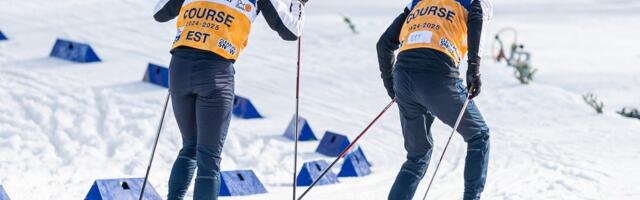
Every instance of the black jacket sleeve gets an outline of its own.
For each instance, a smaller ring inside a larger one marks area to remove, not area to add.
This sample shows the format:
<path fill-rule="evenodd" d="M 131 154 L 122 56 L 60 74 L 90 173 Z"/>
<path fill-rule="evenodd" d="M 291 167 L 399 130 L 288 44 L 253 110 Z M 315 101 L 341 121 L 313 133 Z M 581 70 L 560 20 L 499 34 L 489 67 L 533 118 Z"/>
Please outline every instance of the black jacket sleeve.
<path fill-rule="evenodd" d="M 394 51 L 398 49 L 400 44 L 399 40 L 399 36 L 405 20 L 410 11 L 409 9 L 405 8 L 404 12 L 399 15 L 387 29 L 382 35 L 377 43 L 377 51 L 379 66 L 383 80 L 387 80 L 392 78 L 392 71 L 395 59 Z M 388 83 L 385 81 L 385 85 Z"/>
<path fill-rule="evenodd" d="M 469 63 L 480 64 L 479 47 L 480 49 L 481 36 L 483 25 L 483 11 L 480 0 L 474 0 L 471 4 L 467 23 L 468 31 L 467 39 L 468 45 L 468 55 L 467 55 Z"/>
<path fill-rule="evenodd" d="M 153 16 L 156 21 L 161 22 L 166 22 L 171 20 L 177 16 L 179 15 L 184 0 L 160 0 L 157 5 Z"/>
<path fill-rule="evenodd" d="M 260 11 L 264 17 L 271 29 L 275 31 L 279 34 L 282 39 L 289 41 L 293 41 L 298 39 L 301 34 L 303 23 L 303 15 L 302 10 L 305 8 L 301 7 L 301 13 L 292 13 L 290 5 L 286 4 L 279 0 L 258 0 L 257 4 Z"/>

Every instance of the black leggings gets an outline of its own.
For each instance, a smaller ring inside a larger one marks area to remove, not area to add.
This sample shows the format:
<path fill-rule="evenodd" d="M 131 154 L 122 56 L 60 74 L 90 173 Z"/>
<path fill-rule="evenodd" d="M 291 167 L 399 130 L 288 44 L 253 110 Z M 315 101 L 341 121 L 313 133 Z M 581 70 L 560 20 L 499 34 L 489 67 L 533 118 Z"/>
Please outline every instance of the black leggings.
<path fill-rule="evenodd" d="M 231 117 L 234 95 L 234 69 L 231 62 L 199 57 L 181 53 L 174 53 L 170 66 L 170 89 L 173 109 L 183 140 L 183 147 L 179 153 L 173 167 L 169 182 L 169 190 L 168 199 L 183 199 L 197 165 L 198 169 L 194 191 L 194 199 L 210 199 L 217 196 L 220 185 L 219 173 L 220 169 L 221 155 Z"/>

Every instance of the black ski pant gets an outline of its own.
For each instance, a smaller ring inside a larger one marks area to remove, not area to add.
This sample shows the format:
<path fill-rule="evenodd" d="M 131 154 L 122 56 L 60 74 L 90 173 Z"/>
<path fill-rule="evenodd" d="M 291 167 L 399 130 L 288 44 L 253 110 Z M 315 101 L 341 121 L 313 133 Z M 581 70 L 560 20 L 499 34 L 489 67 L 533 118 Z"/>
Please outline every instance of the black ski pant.
<path fill-rule="evenodd" d="M 459 113 L 468 94 L 462 79 L 443 74 L 424 70 L 406 69 L 400 65 L 393 71 L 394 88 L 399 108 L 402 128 L 402 133 L 404 137 L 404 146 L 407 152 L 407 158 L 396 178 L 389 195 L 389 200 L 408 200 L 412 199 L 421 180 L 424 176 L 430 161 L 433 148 L 431 126 L 436 118 L 452 127 L 457 119 Z M 457 131 L 467 144 L 467 148 L 464 171 L 465 187 L 463 200 L 478 200 L 483 190 L 487 174 L 489 155 L 489 130 L 475 102 L 471 101 L 465 111 Z"/>
<path fill-rule="evenodd" d="M 174 112 L 182 137 L 183 145 L 173 166 L 170 177 L 168 200 L 180 200 L 184 198 L 197 166 L 197 174 L 195 179 L 194 200 L 208 200 L 217 199 L 220 186 L 220 171 L 221 155 L 230 122 L 234 96 L 234 69 L 231 62 L 191 55 L 187 53 L 174 53 L 170 66 L 170 86 L 171 98 Z"/>

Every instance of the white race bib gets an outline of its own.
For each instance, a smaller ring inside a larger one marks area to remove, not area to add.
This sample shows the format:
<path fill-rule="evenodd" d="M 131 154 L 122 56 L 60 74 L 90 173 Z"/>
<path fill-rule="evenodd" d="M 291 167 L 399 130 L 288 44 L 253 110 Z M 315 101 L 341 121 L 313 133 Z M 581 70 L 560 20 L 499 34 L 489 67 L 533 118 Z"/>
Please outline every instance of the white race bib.
<path fill-rule="evenodd" d="M 424 43 L 431 43 L 432 37 L 432 32 L 430 31 L 418 31 L 411 33 L 407 40 L 408 45 L 409 44 Z"/>

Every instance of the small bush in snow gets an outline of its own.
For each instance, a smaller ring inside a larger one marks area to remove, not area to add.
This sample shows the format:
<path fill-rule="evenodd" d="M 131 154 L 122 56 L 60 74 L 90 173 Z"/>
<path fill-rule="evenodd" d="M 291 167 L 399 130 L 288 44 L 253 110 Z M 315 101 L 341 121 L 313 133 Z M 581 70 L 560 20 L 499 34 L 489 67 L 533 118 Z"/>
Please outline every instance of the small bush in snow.
<path fill-rule="evenodd" d="M 628 108 L 626 107 L 621 110 L 617 112 L 619 114 L 625 117 L 640 119 L 640 111 L 638 109 L 632 108 Z"/>
<path fill-rule="evenodd" d="M 594 94 L 590 93 L 589 93 L 582 96 L 584 101 L 590 106 L 596 110 L 598 114 L 602 114 L 603 112 L 604 103 L 603 102 L 598 100 L 598 99 Z"/>
<path fill-rule="evenodd" d="M 354 34 L 358 34 L 358 32 L 355 27 L 355 23 L 354 25 L 350 18 L 347 18 L 349 17 L 343 15 L 344 21 L 352 31 Z"/>
<path fill-rule="evenodd" d="M 520 82 L 522 84 L 527 84 L 532 81 L 534 76 L 537 71 L 537 69 L 531 68 L 529 64 L 527 63 L 519 63 L 514 65 L 515 70 L 514 75 Z"/>

